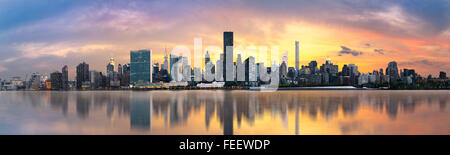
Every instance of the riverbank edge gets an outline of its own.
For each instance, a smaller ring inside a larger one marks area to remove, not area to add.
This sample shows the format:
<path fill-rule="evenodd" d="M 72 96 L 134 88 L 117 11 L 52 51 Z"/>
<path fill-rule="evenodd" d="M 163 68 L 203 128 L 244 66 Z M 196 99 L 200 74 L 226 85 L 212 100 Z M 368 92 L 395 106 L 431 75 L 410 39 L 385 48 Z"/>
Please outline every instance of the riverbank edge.
<path fill-rule="evenodd" d="M 75 90 L 1 90 L 0 92 L 4 92 L 25 91 L 58 91 L 62 92 L 69 91 L 158 91 L 162 90 L 171 91 L 195 90 L 229 90 L 227 91 L 236 90 L 258 91 L 289 91 L 296 90 L 300 91 L 305 90 L 450 90 L 450 89 L 400 89 L 378 88 L 328 88 L 316 87 L 318 88 L 310 87 L 281 87 L 279 88 L 252 88 L 254 89 L 248 88 L 148 88 L 132 89 L 134 88 L 126 89 L 97 89 Z"/>

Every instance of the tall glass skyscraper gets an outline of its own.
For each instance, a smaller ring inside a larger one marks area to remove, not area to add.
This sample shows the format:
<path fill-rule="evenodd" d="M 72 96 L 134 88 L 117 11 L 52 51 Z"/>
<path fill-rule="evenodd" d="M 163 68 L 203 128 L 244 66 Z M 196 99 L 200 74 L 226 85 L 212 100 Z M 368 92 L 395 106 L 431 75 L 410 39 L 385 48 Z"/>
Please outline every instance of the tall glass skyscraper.
<path fill-rule="evenodd" d="M 234 81 L 234 79 L 233 74 L 234 76 L 233 69 L 234 62 L 233 55 L 233 32 L 224 32 L 224 50 L 223 75 L 225 81 Z"/>
<path fill-rule="evenodd" d="M 152 82 L 151 55 L 151 50 L 139 50 L 135 51 L 131 51 L 130 54 L 130 71 L 131 71 L 130 76 L 131 78 L 129 82 L 135 86 L 143 85 L 147 85 L 151 83 Z"/>
<path fill-rule="evenodd" d="M 62 69 L 62 88 L 65 90 L 69 89 L 68 73 L 68 67 L 66 64 Z"/>
<path fill-rule="evenodd" d="M 89 73 L 89 65 L 84 62 L 82 63 L 80 63 L 76 68 L 76 84 L 78 89 L 82 88 L 84 82 L 86 86 L 86 83 L 90 82 Z"/>

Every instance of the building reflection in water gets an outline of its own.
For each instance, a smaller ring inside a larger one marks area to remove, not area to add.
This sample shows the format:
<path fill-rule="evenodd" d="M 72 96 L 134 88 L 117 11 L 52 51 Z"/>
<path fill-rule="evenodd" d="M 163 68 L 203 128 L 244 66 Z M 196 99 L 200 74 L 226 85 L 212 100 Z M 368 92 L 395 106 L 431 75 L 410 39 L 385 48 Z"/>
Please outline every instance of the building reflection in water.
<path fill-rule="evenodd" d="M 82 92 L 76 94 L 76 106 L 77 116 L 82 119 L 86 119 L 87 118 L 89 114 L 89 110 L 92 99 L 92 93 Z"/>
<path fill-rule="evenodd" d="M 63 115 L 66 116 L 67 116 L 68 110 L 68 103 L 69 99 L 68 94 L 67 92 L 55 92 L 53 93 L 47 92 L 48 97 L 49 95 L 50 100 L 50 104 L 51 108 L 58 110 L 59 109 L 61 110 Z"/>
<path fill-rule="evenodd" d="M 360 127 L 362 123 L 372 123 L 362 121 L 369 118 L 362 118 L 361 112 L 385 117 L 389 120 L 383 120 L 384 126 L 399 119 L 399 115 L 411 116 L 418 111 L 430 111 L 429 115 L 437 115 L 432 108 L 438 109 L 442 115 L 449 116 L 445 111 L 449 100 L 449 91 L 414 91 L 410 92 L 400 91 L 282 91 L 270 92 L 246 91 L 198 90 L 200 91 L 102 91 L 87 92 L 81 91 L 55 92 L 8 92 L 8 95 L 0 94 L 0 98 L 6 103 L 30 103 L 34 108 L 49 107 L 53 110 L 60 111 L 65 118 L 73 114 L 82 121 L 94 120 L 101 121 L 109 121 L 119 118 L 129 119 L 130 129 L 152 133 L 157 131 L 178 130 L 182 134 L 199 134 L 211 132 L 215 134 L 222 134 L 227 135 L 251 133 L 256 134 L 277 133 L 270 130 L 285 130 L 289 134 L 302 134 L 306 129 L 314 127 L 302 123 L 312 123 L 322 121 L 326 123 L 340 123 L 343 134 Z M 110 120 L 101 120 L 97 115 L 101 115 Z M 413 122 L 416 118 L 412 117 L 408 119 Z M 355 119 L 359 119 L 359 122 L 350 122 Z"/>
<path fill-rule="evenodd" d="M 224 101 L 221 105 L 223 106 L 222 110 L 223 116 L 223 134 L 226 135 L 233 135 L 233 122 L 235 99 L 228 90 L 224 95 L 225 95 Z"/>
<path fill-rule="evenodd" d="M 131 105 L 130 112 L 130 123 L 131 129 L 137 129 L 150 130 L 151 127 L 152 109 L 153 104 L 152 95 L 148 95 L 142 92 L 132 92 L 130 96 Z"/>

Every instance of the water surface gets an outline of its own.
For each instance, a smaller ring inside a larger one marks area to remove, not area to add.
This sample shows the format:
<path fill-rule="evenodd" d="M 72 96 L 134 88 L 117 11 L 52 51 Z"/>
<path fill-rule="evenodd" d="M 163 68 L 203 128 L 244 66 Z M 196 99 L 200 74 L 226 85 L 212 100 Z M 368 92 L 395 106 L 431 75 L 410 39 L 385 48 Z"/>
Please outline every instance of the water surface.
<path fill-rule="evenodd" d="M 296 135 L 319 134 L 450 134 L 450 113 L 447 105 L 450 101 L 450 91 L 446 90 L 439 91 L 435 90 L 419 91 L 362 90 L 302 91 L 284 91 L 268 92 L 252 91 L 191 90 L 187 91 L 48 91 L 22 91 L 0 92 L 0 134 L 196 134 L 236 134 L 281 134 Z"/>

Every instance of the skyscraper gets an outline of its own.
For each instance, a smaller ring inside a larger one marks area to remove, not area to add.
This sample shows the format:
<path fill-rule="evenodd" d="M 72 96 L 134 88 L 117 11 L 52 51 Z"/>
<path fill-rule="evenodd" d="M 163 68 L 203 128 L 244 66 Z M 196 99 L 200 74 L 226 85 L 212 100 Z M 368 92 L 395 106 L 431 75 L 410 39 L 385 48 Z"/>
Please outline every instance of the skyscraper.
<path fill-rule="evenodd" d="M 212 60 L 211 59 L 210 55 L 208 51 L 206 51 L 205 58 L 205 63 L 204 61 L 205 65 L 205 72 L 206 70 L 207 69 L 211 69 L 210 71 L 211 73 L 215 73 L 215 67 L 213 63 L 213 62 L 210 61 Z M 211 64 L 211 66 L 210 64 L 207 68 L 207 64 L 210 62 L 212 63 Z M 209 74 L 209 71 L 208 72 Z"/>
<path fill-rule="evenodd" d="M 107 69 L 106 73 L 108 77 L 111 77 L 114 73 L 114 69 L 115 63 L 113 58 L 110 58 L 109 63 L 107 65 Z"/>
<path fill-rule="evenodd" d="M 220 59 L 216 61 L 216 68 L 215 77 L 216 81 L 224 81 L 223 76 L 224 78 L 223 74 L 224 68 L 223 70 L 224 66 L 223 67 L 224 63 L 224 54 L 220 54 Z"/>
<path fill-rule="evenodd" d="M 348 65 L 349 71 L 349 75 L 352 76 L 358 76 L 359 75 L 358 66 L 357 66 L 354 64 L 350 64 Z"/>
<path fill-rule="evenodd" d="M 41 83 L 40 79 L 41 75 L 38 73 L 33 73 L 29 82 L 29 84 L 30 86 L 28 87 L 34 90 L 39 90 L 40 88 Z"/>
<path fill-rule="evenodd" d="M 175 54 L 170 54 L 170 66 L 168 66 L 169 68 L 170 73 L 172 73 L 172 68 L 174 67 L 174 63 L 175 64 L 179 61 L 181 61 L 181 56 L 173 55 Z"/>
<path fill-rule="evenodd" d="M 158 74 L 159 72 L 159 68 L 160 66 L 158 62 L 157 62 L 153 64 L 152 67 L 153 71 L 152 69 L 152 74 Z"/>
<path fill-rule="evenodd" d="M 283 61 L 280 66 L 279 70 L 280 74 L 280 78 L 283 83 L 286 82 L 287 77 L 288 69 L 286 62 Z"/>
<path fill-rule="evenodd" d="M 318 72 L 317 63 L 317 61 L 311 61 L 309 64 L 308 69 L 309 67 L 310 73 L 310 74 L 314 74 Z"/>
<path fill-rule="evenodd" d="M 447 79 L 446 72 L 442 71 L 440 71 L 439 76 L 440 79 Z"/>
<path fill-rule="evenodd" d="M 342 75 L 343 76 L 350 76 L 350 71 L 349 66 L 348 68 L 346 64 L 344 64 L 344 66 L 342 68 L 342 73 L 341 71 Z"/>
<path fill-rule="evenodd" d="M 82 63 L 81 63 L 77 66 L 76 71 L 77 72 L 76 79 L 76 84 L 78 89 L 82 88 L 83 83 L 86 83 L 90 81 L 89 76 L 89 64 L 87 64 L 84 62 Z"/>
<path fill-rule="evenodd" d="M 66 64 L 62 69 L 62 89 L 67 90 L 69 88 L 68 75 L 68 67 Z"/>
<path fill-rule="evenodd" d="M 181 60 L 182 62 L 182 72 L 183 76 L 182 81 L 187 81 L 185 82 L 191 81 L 191 66 L 189 65 L 189 61 L 188 57 L 184 56 L 184 58 L 183 56 Z"/>
<path fill-rule="evenodd" d="M 131 71 L 130 76 L 131 78 L 130 83 L 136 86 L 137 85 L 147 85 L 151 83 L 152 81 L 152 75 L 151 54 L 151 50 L 139 50 L 135 51 L 131 51 L 130 54 L 130 69 Z"/>
<path fill-rule="evenodd" d="M 241 59 L 241 55 L 239 54 L 237 55 L 236 70 L 236 81 L 245 81 L 245 66 L 242 62 Z"/>
<path fill-rule="evenodd" d="M 121 76 L 123 73 L 123 69 L 121 64 L 118 64 L 118 74 Z"/>
<path fill-rule="evenodd" d="M 118 68 L 117 75 L 116 74 L 117 79 L 116 79 L 120 86 L 123 84 L 119 84 L 122 82 L 123 72 L 123 66 L 120 64 L 118 64 Z"/>
<path fill-rule="evenodd" d="M 95 71 L 90 71 L 90 77 L 91 89 L 96 89 L 102 86 L 102 76 L 101 72 Z"/>
<path fill-rule="evenodd" d="M 166 49 L 165 48 L 165 53 L 164 60 L 163 64 L 161 68 L 162 72 L 164 70 L 166 70 L 168 74 L 169 68 L 169 64 L 168 57 Z"/>
<path fill-rule="evenodd" d="M 295 65 L 296 68 L 295 68 L 298 72 L 299 68 L 299 41 L 295 41 L 295 53 L 296 51 L 295 55 L 296 53 L 295 58 L 295 63 L 296 67 Z"/>
<path fill-rule="evenodd" d="M 224 32 L 224 40 L 223 38 L 224 44 L 224 55 L 223 76 L 225 81 L 234 81 L 234 76 L 233 78 L 234 73 L 233 72 L 234 68 L 233 64 L 234 66 L 233 59 L 234 61 L 233 54 L 233 32 Z"/>
<path fill-rule="evenodd" d="M 210 56 L 208 51 L 206 51 L 205 58 L 205 66 L 209 61 L 210 63 Z"/>
<path fill-rule="evenodd" d="M 394 61 L 390 62 L 389 61 L 388 67 L 386 69 L 386 75 L 390 76 L 389 77 L 389 81 L 390 83 L 395 82 L 399 79 L 398 69 L 397 67 L 397 63 Z"/>
<path fill-rule="evenodd" d="M 53 90 L 60 90 L 62 87 L 62 78 L 63 74 L 57 71 L 58 72 L 54 72 L 50 74 L 51 88 Z"/>
<path fill-rule="evenodd" d="M 214 65 L 211 61 L 205 64 L 205 73 L 204 71 L 205 75 L 204 73 L 205 76 L 204 77 L 206 81 L 210 82 L 214 81 L 215 77 L 214 73 L 215 67 L 214 69 Z"/>
<path fill-rule="evenodd" d="M 256 66 L 254 57 L 251 56 L 247 58 L 244 63 L 245 65 L 245 81 L 248 82 L 252 82 L 257 81 L 257 76 L 258 72 L 257 71 L 257 66 Z"/>
<path fill-rule="evenodd" d="M 122 86 L 128 86 L 130 82 L 130 69 L 129 65 L 125 64 L 124 64 L 122 68 L 123 71 L 120 84 Z"/>

